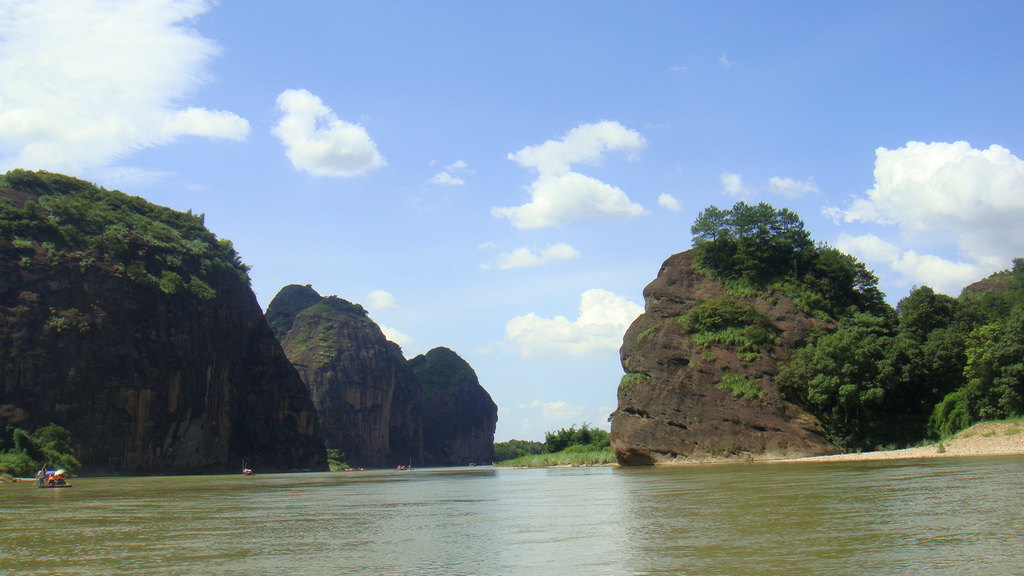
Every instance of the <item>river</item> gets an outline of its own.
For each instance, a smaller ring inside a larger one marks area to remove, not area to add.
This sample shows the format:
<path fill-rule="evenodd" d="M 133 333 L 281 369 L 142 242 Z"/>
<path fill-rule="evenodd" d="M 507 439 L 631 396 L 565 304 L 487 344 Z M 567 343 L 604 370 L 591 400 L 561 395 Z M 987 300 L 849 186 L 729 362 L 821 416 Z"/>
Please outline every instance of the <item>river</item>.
<path fill-rule="evenodd" d="M 640 575 L 940 575 L 1024 575 L 1024 456 L 869 462 L 720 465 L 666 468 L 493 469 L 489 467 L 239 476 L 76 478 L 72 489 L 42 490 L 18 483 L 0 485 L 0 575 L 302 575 Z"/>

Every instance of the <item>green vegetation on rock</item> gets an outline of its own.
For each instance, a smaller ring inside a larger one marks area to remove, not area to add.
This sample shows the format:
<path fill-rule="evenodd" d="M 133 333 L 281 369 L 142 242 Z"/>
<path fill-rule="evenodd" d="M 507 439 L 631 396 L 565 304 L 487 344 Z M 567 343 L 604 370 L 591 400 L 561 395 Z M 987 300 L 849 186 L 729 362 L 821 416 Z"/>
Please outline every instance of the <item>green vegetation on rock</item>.
<path fill-rule="evenodd" d="M 727 372 L 723 374 L 721 379 L 717 386 L 727 391 L 734 397 L 738 399 L 753 400 L 758 400 L 765 396 L 765 391 L 742 375 Z"/>
<path fill-rule="evenodd" d="M 872 449 L 880 446 L 911 445 L 930 437 L 947 436 L 982 420 L 1012 417 L 1024 414 L 1024 259 L 1014 259 L 1013 267 L 968 287 L 958 299 L 936 293 L 927 286 L 917 287 L 893 309 L 878 289 L 876 277 L 854 258 L 826 245 L 813 243 L 796 213 L 762 203 L 755 206 L 739 202 L 727 211 L 713 206 L 700 213 L 692 227 L 696 267 L 708 276 L 725 284 L 727 296 L 701 303 L 674 320 L 683 325 L 693 343 L 705 347 L 713 343 L 734 347 L 738 353 L 753 354 L 776 337 L 769 322 L 744 302 L 757 298 L 768 301 L 778 294 L 786 295 L 805 312 L 833 322 L 835 329 L 812 334 L 782 366 L 776 381 L 783 396 L 808 410 L 822 421 L 827 439 L 845 449 Z M 719 385 L 739 397 L 755 397 L 757 388 L 746 376 L 725 373 Z"/>
<path fill-rule="evenodd" d="M 109 191 L 78 179 L 54 173 L 11 170 L 0 177 L 0 188 L 14 192 L 0 200 L 0 237 L 10 239 L 12 247 L 22 253 L 21 266 L 31 267 L 36 259 L 44 259 L 51 265 L 63 262 L 75 263 L 83 272 L 104 262 L 116 262 L 123 274 L 140 286 L 168 294 L 188 294 L 200 300 L 209 300 L 217 296 L 213 274 L 219 270 L 231 272 L 249 283 L 248 270 L 229 240 L 219 239 L 204 226 L 202 215 L 175 211 L 117 191 Z"/>
<path fill-rule="evenodd" d="M 740 351 L 754 352 L 761 348 L 772 344 L 776 336 L 776 331 L 766 316 L 758 312 L 748 305 L 731 296 L 727 296 L 698 304 L 676 320 L 684 326 L 694 344 L 704 347 L 714 344 L 721 344 L 735 347 Z"/>
<path fill-rule="evenodd" d="M 619 388 L 620 390 L 635 385 L 640 385 L 650 381 L 650 376 L 640 373 L 629 373 L 622 376 L 620 380 Z"/>
<path fill-rule="evenodd" d="M 885 308 L 883 294 L 877 289 L 877 278 L 854 258 L 826 245 L 815 245 L 799 217 L 787 209 L 778 210 L 763 202 L 754 206 L 739 201 L 729 211 L 712 206 L 700 213 L 691 228 L 697 266 L 710 276 L 727 284 L 734 292 L 747 293 L 752 289 L 759 292 L 773 291 L 787 295 L 807 312 L 834 318 L 847 316 L 857 311 L 878 311 Z"/>

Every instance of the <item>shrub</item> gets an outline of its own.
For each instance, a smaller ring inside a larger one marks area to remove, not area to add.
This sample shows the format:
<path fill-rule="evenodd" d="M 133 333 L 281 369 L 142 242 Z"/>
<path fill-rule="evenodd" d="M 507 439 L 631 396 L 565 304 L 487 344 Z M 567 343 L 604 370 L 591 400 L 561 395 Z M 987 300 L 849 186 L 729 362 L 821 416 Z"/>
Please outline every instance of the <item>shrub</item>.
<path fill-rule="evenodd" d="M 640 373 L 629 373 L 622 376 L 620 380 L 619 388 L 622 389 L 635 385 L 639 385 L 644 384 L 650 381 L 650 377 L 648 375 Z"/>
<path fill-rule="evenodd" d="M 557 431 L 546 433 L 544 445 L 546 452 L 551 453 L 560 452 L 571 446 L 578 445 L 590 445 L 601 447 L 610 445 L 610 436 L 608 432 L 597 428 L 590 427 L 588 423 L 584 423 L 579 429 L 574 424 L 569 428 L 562 428 Z"/>
<path fill-rule="evenodd" d="M 743 376 L 734 373 L 726 372 L 716 386 L 729 392 L 735 399 L 757 400 L 765 396 L 765 392 L 753 382 Z"/>
<path fill-rule="evenodd" d="M 692 341 L 698 346 L 707 347 L 713 344 L 719 344 L 736 347 L 742 351 L 755 352 L 764 346 L 772 345 L 778 333 L 765 315 L 732 297 L 726 296 L 701 303 L 674 320 L 680 323 L 689 334 Z"/>

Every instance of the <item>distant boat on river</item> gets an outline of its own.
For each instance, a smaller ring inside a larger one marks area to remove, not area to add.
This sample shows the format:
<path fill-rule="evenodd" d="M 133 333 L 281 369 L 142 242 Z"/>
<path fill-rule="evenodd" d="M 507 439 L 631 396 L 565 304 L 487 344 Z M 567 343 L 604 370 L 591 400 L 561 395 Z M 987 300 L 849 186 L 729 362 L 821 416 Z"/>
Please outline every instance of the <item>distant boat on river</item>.
<path fill-rule="evenodd" d="M 36 485 L 40 488 L 69 488 L 73 485 L 68 483 L 65 477 L 67 473 L 64 469 L 52 470 L 46 470 L 42 469 L 37 472 L 36 479 Z"/>

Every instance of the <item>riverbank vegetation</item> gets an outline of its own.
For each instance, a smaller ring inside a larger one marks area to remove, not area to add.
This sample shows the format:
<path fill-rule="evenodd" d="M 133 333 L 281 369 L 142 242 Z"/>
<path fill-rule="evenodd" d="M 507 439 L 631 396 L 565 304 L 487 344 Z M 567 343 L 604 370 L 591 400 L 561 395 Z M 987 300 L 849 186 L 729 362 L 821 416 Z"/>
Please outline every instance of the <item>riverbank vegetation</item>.
<path fill-rule="evenodd" d="M 579 427 L 575 425 L 546 433 L 544 443 L 516 440 L 495 444 L 495 452 L 499 466 L 509 467 L 595 466 L 616 463 L 616 458 L 610 446 L 610 434 L 606 431 L 592 427 L 587 422 Z M 500 458 L 511 454 L 510 447 L 519 454 L 510 458 Z"/>
<path fill-rule="evenodd" d="M 0 475 L 7 477 L 33 477 L 40 468 L 55 469 L 64 469 L 71 473 L 76 473 L 81 467 L 74 453 L 70 433 L 65 429 L 55 424 L 48 424 L 30 432 L 21 428 L 9 426 L 0 432 Z"/>
<path fill-rule="evenodd" d="M 834 329 L 812 334 L 782 368 L 776 380 L 784 396 L 820 418 L 828 440 L 847 450 L 869 450 L 884 446 L 911 446 L 926 440 L 948 437 L 980 421 L 1016 417 L 1024 414 L 1024 258 L 1013 259 L 1012 267 L 967 288 L 958 298 L 940 294 L 927 286 L 916 287 L 893 308 L 885 301 L 873 273 L 854 258 L 824 244 L 814 244 L 796 214 L 763 203 L 753 206 L 740 202 L 727 211 L 712 206 L 699 215 L 692 228 L 697 267 L 704 273 L 726 284 L 730 297 L 786 295 L 805 311 L 834 324 Z M 756 329 L 760 323 L 734 314 L 728 315 L 731 330 Z M 725 318 L 718 304 L 712 319 Z"/>

